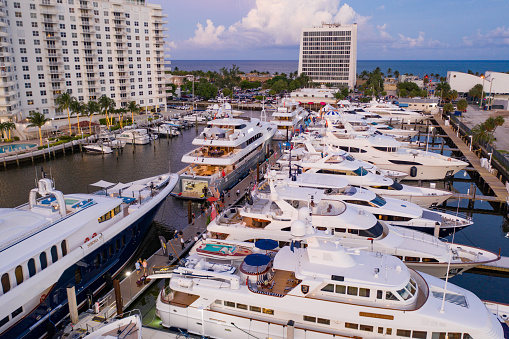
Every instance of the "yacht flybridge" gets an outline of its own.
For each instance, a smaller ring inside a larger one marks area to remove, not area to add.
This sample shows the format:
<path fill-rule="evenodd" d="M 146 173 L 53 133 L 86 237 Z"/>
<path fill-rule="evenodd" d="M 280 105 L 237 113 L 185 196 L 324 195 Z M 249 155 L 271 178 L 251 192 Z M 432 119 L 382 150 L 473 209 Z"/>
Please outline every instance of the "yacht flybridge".
<path fill-rule="evenodd" d="M 290 231 L 293 222 L 297 219 L 302 223 L 307 235 L 319 235 L 342 241 L 344 247 L 355 248 L 361 247 L 373 251 L 399 256 L 411 267 L 438 277 L 445 277 L 448 271 L 451 276 L 457 274 L 479 265 L 495 261 L 500 258 L 497 254 L 477 248 L 469 246 L 446 243 L 431 235 L 406 228 L 389 225 L 384 220 L 379 220 L 372 214 L 356 206 L 332 199 L 319 189 L 299 187 L 276 187 L 273 182 L 258 187 L 251 202 L 242 207 L 228 208 L 207 226 L 207 229 L 215 238 L 240 241 L 268 238 L 280 241 L 288 241 L 292 238 Z M 450 256 L 451 260 L 449 270 L 448 263 Z"/>
<path fill-rule="evenodd" d="M 469 291 L 424 273 L 420 273 L 408 268 L 398 259 L 384 254 L 344 248 L 342 240 L 316 236 L 307 237 L 301 220 L 297 220 L 292 224 L 290 233 L 295 237 L 291 245 L 278 248 L 277 241 L 273 250 L 258 249 L 258 242 L 241 244 L 233 242 L 229 245 L 251 246 L 254 253 L 236 261 L 213 259 L 194 252 L 173 271 L 169 285 L 158 296 L 156 307 L 163 326 L 180 328 L 201 336 L 229 339 L 248 337 L 281 339 L 286 338 L 424 338 L 500 339 L 504 337 L 501 321 L 489 311 L 479 298 Z"/>
<path fill-rule="evenodd" d="M 273 138 L 276 140 L 290 140 L 293 135 L 294 130 L 298 128 L 307 114 L 307 111 L 300 107 L 298 102 L 283 99 L 283 101 L 277 105 L 276 110 L 272 112 L 270 122 L 277 126 L 277 131 Z"/>
<path fill-rule="evenodd" d="M 38 186 L 30 192 L 29 203 L 15 208 L 0 208 L 0 272 L 2 284 L 0 295 L 0 336 L 4 338 L 43 337 L 48 327 L 60 323 L 69 312 L 66 288 L 71 284 L 75 286 L 77 305 L 83 306 L 89 293 L 97 295 L 109 277 L 115 277 L 135 253 L 158 210 L 177 182 L 177 175 L 168 173 L 124 184 L 101 181 L 93 185 L 102 189 L 97 194 L 65 194 L 55 189 L 52 180 L 45 178 L 38 180 Z"/>
<path fill-rule="evenodd" d="M 264 159 L 267 153 L 271 139 L 276 131 L 276 127 L 272 124 L 255 119 L 249 121 L 236 118 L 225 118 L 209 121 L 203 132 L 193 140 L 193 144 L 200 147 L 183 155 L 182 162 L 191 164 L 179 172 L 180 179 L 173 195 L 184 199 L 206 199 L 208 190 L 212 187 L 220 192 L 234 185 L 241 178 L 245 177 L 256 164 Z"/>

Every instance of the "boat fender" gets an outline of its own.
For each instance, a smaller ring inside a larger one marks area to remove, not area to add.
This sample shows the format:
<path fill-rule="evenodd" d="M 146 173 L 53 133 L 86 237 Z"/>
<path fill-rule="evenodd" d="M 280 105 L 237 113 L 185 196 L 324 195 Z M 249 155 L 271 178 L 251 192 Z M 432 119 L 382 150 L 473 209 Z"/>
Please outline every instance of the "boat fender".
<path fill-rule="evenodd" d="M 447 161 L 451 161 L 451 158 L 448 158 Z"/>
<path fill-rule="evenodd" d="M 42 294 L 40 298 L 40 303 L 43 303 L 44 301 L 47 297 L 47 295 L 46 294 Z"/>
<path fill-rule="evenodd" d="M 417 175 L 417 168 L 416 166 L 412 166 L 410 169 L 410 176 L 412 177 L 416 177 Z"/>
<path fill-rule="evenodd" d="M 246 201 L 249 205 L 253 205 L 253 200 L 251 196 L 252 195 L 246 195 Z"/>
<path fill-rule="evenodd" d="M 95 238 L 97 235 L 97 233 L 93 233 L 92 238 Z"/>
<path fill-rule="evenodd" d="M 85 243 L 87 243 L 90 239 L 87 237 L 84 242 Z"/>

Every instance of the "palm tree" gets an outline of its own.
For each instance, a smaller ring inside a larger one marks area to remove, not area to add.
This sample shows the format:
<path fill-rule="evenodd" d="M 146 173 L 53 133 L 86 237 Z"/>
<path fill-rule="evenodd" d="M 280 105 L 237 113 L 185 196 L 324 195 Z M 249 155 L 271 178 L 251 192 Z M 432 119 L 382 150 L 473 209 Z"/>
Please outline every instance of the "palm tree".
<path fill-rule="evenodd" d="M 99 99 L 98 104 L 99 102 L 99 107 L 105 112 L 107 124 L 108 128 L 111 124 L 111 123 L 108 116 L 108 110 L 111 110 L 113 107 L 114 103 L 112 99 L 107 97 L 106 95 L 102 95 Z"/>
<path fill-rule="evenodd" d="M 93 100 L 91 100 L 86 104 L 85 109 L 85 116 L 86 114 L 89 118 L 89 132 L 91 135 L 92 131 L 91 125 L 92 123 L 92 117 L 94 113 L 100 112 L 101 108 L 99 103 Z"/>
<path fill-rule="evenodd" d="M 134 115 L 135 113 L 139 113 L 140 109 L 138 105 L 135 101 L 130 101 L 127 108 L 131 113 L 132 119 L 132 124 L 134 124 Z"/>
<path fill-rule="evenodd" d="M 29 123 L 28 127 L 38 127 L 40 139 L 40 144 L 42 147 L 42 127 L 49 119 L 43 114 L 39 112 L 34 111 L 30 111 L 29 116 L 27 119 Z"/>
<path fill-rule="evenodd" d="M 472 130 L 473 141 L 479 143 L 489 143 L 494 142 L 495 138 L 492 132 L 491 133 L 485 123 L 481 123 L 473 127 Z"/>
<path fill-rule="evenodd" d="M 3 125 L 3 129 L 8 132 L 8 139 L 11 140 L 11 131 L 12 129 L 16 129 L 16 127 L 15 123 L 8 121 L 1 124 Z"/>
<path fill-rule="evenodd" d="M 126 108 L 124 107 L 119 107 L 121 108 L 117 109 L 117 112 L 120 116 L 120 128 L 123 128 L 123 119 L 124 115 L 126 112 Z"/>
<path fill-rule="evenodd" d="M 82 113 L 81 106 L 83 105 L 82 103 L 77 101 L 78 100 L 73 100 L 70 105 L 70 109 L 76 114 L 78 123 L 78 134 L 80 134 L 82 133 L 80 124 L 79 117 Z"/>
<path fill-rule="evenodd" d="M 4 123 L 0 123 L 0 138 L 3 137 L 3 131 L 5 130 L 5 126 Z"/>
<path fill-rule="evenodd" d="M 71 135 L 72 133 L 70 116 L 70 112 L 69 109 L 71 105 L 72 101 L 76 100 L 76 99 L 66 92 L 64 92 L 59 96 L 55 99 L 55 103 L 58 107 L 58 109 L 63 110 L 67 110 L 68 119 L 69 127 L 69 134 Z"/>

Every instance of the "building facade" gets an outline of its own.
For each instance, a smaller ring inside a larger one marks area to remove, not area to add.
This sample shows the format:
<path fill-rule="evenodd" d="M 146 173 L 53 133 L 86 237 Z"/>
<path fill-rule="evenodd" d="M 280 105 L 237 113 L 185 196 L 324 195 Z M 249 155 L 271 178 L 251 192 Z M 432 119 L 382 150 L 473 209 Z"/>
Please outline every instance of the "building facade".
<path fill-rule="evenodd" d="M 347 86 L 352 89 L 355 85 L 356 77 L 357 49 L 357 24 L 350 25 L 346 25 L 322 23 L 320 27 L 307 28 L 303 29 L 301 39 L 299 59 L 299 74 L 303 73 L 309 76 L 313 82 L 325 84 L 332 84 L 340 86 Z"/>
<path fill-rule="evenodd" d="M 166 104 L 164 65 L 164 25 L 162 9 L 159 5 L 146 4 L 143 0 L 0 0 L 0 72 L 2 80 L 0 87 L 0 120 L 18 121 L 26 117 L 33 110 L 43 113 L 49 118 L 59 118 L 68 115 L 56 107 L 54 100 L 65 91 L 85 103 L 105 95 L 115 101 L 116 107 L 126 106 L 132 100 L 144 108 L 150 109 Z"/>

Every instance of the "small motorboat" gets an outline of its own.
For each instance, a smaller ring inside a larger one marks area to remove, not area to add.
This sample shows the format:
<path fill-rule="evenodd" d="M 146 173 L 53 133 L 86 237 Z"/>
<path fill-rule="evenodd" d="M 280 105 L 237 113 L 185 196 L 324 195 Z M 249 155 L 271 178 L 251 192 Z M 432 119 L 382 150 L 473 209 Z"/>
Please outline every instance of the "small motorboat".
<path fill-rule="evenodd" d="M 97 143 L 93 144 L 88 144 L 83 146 L 87 153 L 98 154 L 109 154 L 113 152 L 111 147 L 105 145 L 100 143 Z"/>

